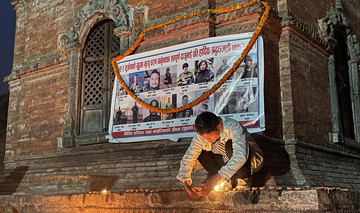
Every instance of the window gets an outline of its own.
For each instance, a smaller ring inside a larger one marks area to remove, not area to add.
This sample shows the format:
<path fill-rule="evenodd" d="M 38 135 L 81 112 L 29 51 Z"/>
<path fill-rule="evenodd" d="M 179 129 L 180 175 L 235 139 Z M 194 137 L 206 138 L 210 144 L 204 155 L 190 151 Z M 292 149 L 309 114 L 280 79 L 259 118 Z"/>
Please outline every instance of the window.
<path fill-rule="evenodd" d="M 120 50 L 120 39 L 113 34 L 115 26 L 114 22 L 109 20 L 105 20 L 96 24 L 88 34 L 82 53 L 82 70 L 81 89 L 80 112 L 79 136 L 86 136 L 86 143 L 89 143 L 89 136 L 98 142 L 105 141 L 105 136 L 107 132 L 110 112 L 111 99 L 113 83 L 115 76 L 111 64 L 111 59 L 119 54 Z M 81 137 L 77 137 L 77 144 L 81 143 Z"/>
<path fill-rule="evenodd" d="M 322 19 L 319 19 L 319 28 L 320 34 L 330 47 L 330 54 L 328 60 L 329 86 L 331 108 L 332 130 L 329 134 L 330 141 L 336 143 L 340 142 L 355 147 L 360 148 L 360 115 L 359 82 L 359 76 L 360 48 L 359 40 L 354 32 L 350 23 L 347 19 L 343 12 L 343 7 L 341 1 L 337 1 L 336 8 L 329 11 L 327 16 Z"/>
<path fill-rule="evenodd" d="M 355 55 L 358 44 L 356 37 L 354 42 L 354 34 L 351 34 L 351 31 L 344 27 L 334 27 L 331 35 L 335 42 L 332 53 L 329 58 L 329 74 L 332 120 L 332 125 L 331 142 L 341 142 L 354 147 L 360 147 L 360 104 L 358 86 L 359 88 L 357 56 L 356 53 Z"/>
<path fill-rule="evenodd" d="M 348 62 L 350 58 L 348 53 L 346 41 L 344 37 L 339 31 L 335 31 L 334 35 L 337 42 L 334 49 L 335 67 L 335 79 L 337 88 L 338 104 L 339 121 L 340 131 L 343 137 L 353 139 L 355 139 L 354 126 L 352 108 L 352 103 L 350 95 L 353 89 L 350 84 L 349 69 Z"/>

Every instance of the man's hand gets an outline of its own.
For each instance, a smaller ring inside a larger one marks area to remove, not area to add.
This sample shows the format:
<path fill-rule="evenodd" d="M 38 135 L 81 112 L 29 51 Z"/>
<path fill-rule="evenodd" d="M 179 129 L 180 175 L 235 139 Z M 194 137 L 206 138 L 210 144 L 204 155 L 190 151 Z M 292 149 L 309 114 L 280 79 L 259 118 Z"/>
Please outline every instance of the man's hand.
<path fill-rule="evenodd" d="M 191 185 L 189 180 L 188 180 L 184 182 L 185 189 L 188 193 L 191 198 L 197 198 L 195 199 L 202 197 L 200 196 L 204 196 L 203 195 L 200 188 L 195 186 Z"/>
<path fill-rule="evenodd" d="M 216 175 L 210 176 L 203 182 L 202 181 L 203 186 L 201 190 L 203 196 L 206 196 L 210 194 L 210 193 L 214 188 L 218 182 L 219 181 L 222 179 L 221 175 L 218 173 L 214 174 Z"/>

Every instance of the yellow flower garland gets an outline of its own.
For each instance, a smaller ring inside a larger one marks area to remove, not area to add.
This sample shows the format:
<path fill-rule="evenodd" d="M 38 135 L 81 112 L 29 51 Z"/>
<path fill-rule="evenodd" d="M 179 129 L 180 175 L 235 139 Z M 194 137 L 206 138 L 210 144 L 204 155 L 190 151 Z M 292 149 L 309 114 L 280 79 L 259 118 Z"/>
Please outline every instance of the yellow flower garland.
<path fill-rule="evenodd" d="M 239 5 L 230 7 L 215 9 L 209 9 L 197 12 L 192 13 L 157 25 L 149 27 L 142 31 L 136 41 L 124 54 L 119 56 L 112 59 L 112 65 L 116 76 L 119 81 L 125 90 L 133 99 L 144 107 L 154 112 L 167 114 L 179 112 L 190 108 L 195 106 L 201 102 L 216 91 L 236 70 L 240 65 L 244 58 L 249 52 L 256 41 L 264 25 L 269 13 L 270 7 L 267 2 L 259 0 L 253 0 L 253 1 Z M 261 3 L 265 6 L 265 10 L 254 33 L 246 47 L 241 54 L 241 55 L 228 72 L 213 86 L 209 90 L 205 92 L 198 98 L 183 106 L 171 109 L 165 109 L 152 106 L 148 104 L 134 94 L 126 84 L 119 73 L 119 71 L 116 62 L 122 59 L 132 53 L 140 44 L 144 37 L 144 33 L 152 30 L 157 29 L 178 21 L 203 14 L 208 12 L 215 13 L 223 13 L 230 12 L 251 6 L 257 3 Z"/>

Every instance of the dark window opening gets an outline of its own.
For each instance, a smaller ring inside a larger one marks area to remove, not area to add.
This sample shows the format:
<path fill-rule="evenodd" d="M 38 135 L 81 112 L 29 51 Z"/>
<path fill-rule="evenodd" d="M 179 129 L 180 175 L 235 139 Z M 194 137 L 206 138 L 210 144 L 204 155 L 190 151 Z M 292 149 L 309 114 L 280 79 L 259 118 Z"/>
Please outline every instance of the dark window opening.
<path fill-rule="evenodd" d="M 344 36 L 336 30 L 334 34 L 337 41 L 334 51 L 335 60 L 336 76 L 336 80 L 338 99 L 339 112 L 340 130 L 342 132 L 343 136 L 348 138 L 355 139 L 354 127 L 353 118 L 351 96 L 350 92 L 352 88 L 350 84 L 349 73 L 348 61 L 350 60 L 347 49 L 347 44 Z"/>

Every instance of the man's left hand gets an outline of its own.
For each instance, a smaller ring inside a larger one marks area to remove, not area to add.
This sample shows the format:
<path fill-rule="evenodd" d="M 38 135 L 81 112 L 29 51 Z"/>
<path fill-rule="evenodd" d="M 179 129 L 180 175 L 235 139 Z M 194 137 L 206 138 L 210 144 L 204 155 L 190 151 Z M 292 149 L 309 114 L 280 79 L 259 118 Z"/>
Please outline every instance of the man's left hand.
<path fill-rule="evenodd" d="M 201 190 L 203 195 L 206 196 L 210 194 L 210 193 L 214 188 L 218 182 L 219 181 L 222 179 L 221 175 L 219 173 L 214 174 L 216 175 L 210 176 L 203 182 L 202 181 L 203 186 Z"/>

